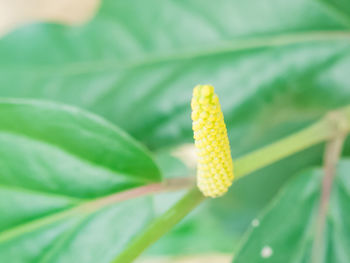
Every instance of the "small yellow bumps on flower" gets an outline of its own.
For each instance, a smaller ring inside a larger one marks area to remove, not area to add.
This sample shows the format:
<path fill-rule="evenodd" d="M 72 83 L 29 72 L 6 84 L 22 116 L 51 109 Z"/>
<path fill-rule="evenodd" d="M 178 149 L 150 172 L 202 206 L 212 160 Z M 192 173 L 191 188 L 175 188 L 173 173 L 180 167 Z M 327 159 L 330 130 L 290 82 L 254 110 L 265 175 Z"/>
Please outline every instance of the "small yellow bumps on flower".
<path fill-rule="evenodd" d="M 218 97 L 214 92 L 214 88 L 209 85 L 197 85 L 193 91 L 193 96 L 191 104 L 192 109 L 192 113 L 191 117 L 193 122 L 192 126 L 194 134 L 195 144 L 197 151 L 198 158 L 197 177 L 197 184 L 202 193 L 206 196 L 213 197 L 217 197 L 223 195 L 231 185 L 234 177 L 233 174 L 233 166 L 227 132 L 222 111 L 220 106 Z"/>

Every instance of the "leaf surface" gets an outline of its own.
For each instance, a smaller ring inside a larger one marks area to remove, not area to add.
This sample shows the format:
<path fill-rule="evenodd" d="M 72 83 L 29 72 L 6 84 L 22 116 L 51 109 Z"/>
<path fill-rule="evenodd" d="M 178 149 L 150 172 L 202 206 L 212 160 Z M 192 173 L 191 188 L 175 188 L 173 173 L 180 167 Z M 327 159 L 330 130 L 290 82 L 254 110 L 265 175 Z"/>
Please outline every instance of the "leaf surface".
<path fill-rule="evenodd" d="M 144 197 L 119 203 L 117 197 L 118 193 L 133 187 L 160 180 L 160 173 L 151 156 L 142 146 L 123 131 L 103 119 L 75 108 L 53 103 L 13 99 L 0 99 L 0 108 L 0 258 L 0 262 L 76 262 L 80 260 L 84 262 L 109 262 L 125 246 L 127 242 L 153 218 L 152 200 L 148 197 Z"/>
<path fill-rule="evenodd" d="M 321 169 L 315 169 L 307 171 L 292 179 L 275 200 L 270 205 L 263 215 L 252 221 L 252 226 L 237 254 L 235 256 L 233 262 L 237 263 L 244 262 L 291 262 L 295 263 L 304 262 L 311 262 L 312 249 L 315 235 L 315 225 L 319 207 L 321 183 L 323 173 Z M 322 254 L 324 262 L 349 262 L 350 258 L 350 254 L 348 248 L 350 244 L 349 234 L 350 228 L 348 205 L 350 197 L 350 183 L 348 175 L 348 171 L 350 167 L 350 161 L 346 158 L 339 163 L 336 177 L 333 184 L 328 213 L 326 217 L 325 237 L 323 246 L 324 248 L 317 252 Z"/>
<path fill-rule="evenodd" d="M 232 152 L 236 155 L 256 147 L 268 138 L 269 133 L 275 138 L 291 132 L 307 124 L 331 109 L 346 104 L 350 97 L 348 70 L 350 59 L 349 52 L 350 28 L 343 18 L 348 15 L 349 4 L 343 1 L 275 0 L 247 0 L 204 2 L 195 0 L 187 1 L 137 1 L 132 4 L 105 0 L 97 16 L 89 24 L 78 27 L 69 27 L 51 24 L 38 24 L 25 27 L 7 36 L 0 41 L 0 96 L 44 98 L 77 105 L 99 114 L 125 129 L 138 139 L 155 148 L 192 141 L 190 119 L 190 99 L 193 86 L 199 83 L 213 83 L 221 100 L 231 140 L 235 145 Z M 344 12 L 343 16 L 330 11 L 330 6 Z"/>
<path fill-rule="evenodd" d="M 190 99 L 193 86 L 199 83 L 210 83 L 215 86 L 223 107 L 232 147 L 232 152 L 235 157 L 266 144 L 302 128 L 331 109 L 348 104 L 350 97 L 348 70 L 350 66 L 349 45 L 350 38 L 349 11 L 349 1 L 321 0 L 270 0 L 166 1 L 154 0 L 129 3 L 120 1 L 105 0 L 97 16 L 85 26 L 72 27 L 50 24 L 37 24 L 25 27 L 0 40 L 0 97 L 42 98 L 79 106 L 102 116 L 126 130 L 138 139 L 154 149 L 164 148 L 192 141 L 190 118 Z M 191 224 L 193 230 L 206 234 L 209 226 L 215 226 L 223 233 L 241 232 L 245 228 L 247 221 L 259 211 L 291 173 L 285 169 L 291 167 L 292 162 L 277 163 L 276 173 L 273 167 L 246 179 L 226 197 L 210 206 L 212 210 L 204 213 L 215 218 L 200 228 L 194 219 Z M 319 163 L 320 150 L 309 156 L 307 152 L 292 160 L 295 169 Z M 201 235 L 196 235 L 197 252 L 211 248 L 228 250 L 227 241 L 223 248 L 218 241 L 213 246 L 203 245 Z M 258 188 L 265 178 L 271 183 L 262 194 Z M 106 179 L 102 188 L 112 192 L 113 185 Z M 246 213 L 237 221 L 237 213 L 230 213 L 226 211 L 241 211 L 241 207 Z M 174 243 L 169 242 L 168 251 L 174 251 Z M 253 189 L 254 194 L 247 196 L 245 189 Z M 96 196 L 100 190 L 93 190 L 90 196 Z M 56 201 L 55 208 L 63 204 Z M 194 243 L 188 234 L 189 244 Z M 232 220 L 239 224 L 232 226 Z"/>

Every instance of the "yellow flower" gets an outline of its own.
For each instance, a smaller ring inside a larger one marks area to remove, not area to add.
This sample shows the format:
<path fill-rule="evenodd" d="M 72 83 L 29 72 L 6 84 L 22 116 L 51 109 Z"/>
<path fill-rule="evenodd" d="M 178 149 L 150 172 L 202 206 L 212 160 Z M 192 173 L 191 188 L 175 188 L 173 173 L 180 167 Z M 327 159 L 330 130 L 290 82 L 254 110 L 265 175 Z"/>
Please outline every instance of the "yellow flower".
<path fill-rule="evenodd" d="M 192 113 L 191 117 L 193 122 L 192 126 L 194 134 L 195 144 L 197 151 L 198 158 L 197 177 L 197 184 L 204 196 L 217 197 L 223 195 L 231 185 L 234 178 L 233 173 L 233 165 L 231 156 L 230 147 L 225 124 L 218 97 L 214 92 L 214 88 L 209 85 L 197 85 L 193 91 L 193 96 L 191 104 L 192 109 Z"/>

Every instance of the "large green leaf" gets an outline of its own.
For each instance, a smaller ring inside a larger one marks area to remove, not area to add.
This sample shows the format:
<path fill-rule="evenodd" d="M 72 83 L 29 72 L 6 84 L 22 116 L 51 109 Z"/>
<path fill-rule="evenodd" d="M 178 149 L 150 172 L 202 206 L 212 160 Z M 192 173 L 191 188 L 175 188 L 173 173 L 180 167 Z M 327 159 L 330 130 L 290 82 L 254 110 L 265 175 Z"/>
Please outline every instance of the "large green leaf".
<path fill-rule="evenodd" d="M 305 125 L 330 109 L 347 103 L 350 98 L 348 71 L 350 60 L 349 51 L 350 29 L 343 17 L 350 17 L 349 3 L 344 1 L 270 0 L 168 1 L 137 1 L 132 3 L 121 1 L 105 0 L 97 16 L 85 26 L 71 27 L 49 24 L 40 24 L 29 26 L 8 35 L 0 41 L 0 96 L 46 98 L 84 107 L 103 116 L 124 128 L 137 138 L 156 148 L 191 140 L 190 109 L 189 105 L 192 87 L 199 82 L 215 84 L 221 99 L 231 138 L 235 146 L 233 150 L 235 155 L 260 144 L 262 139 L 268 134 L 275 138 Z M 335 8 L 343 13 L 333 12 Z"/>
<path fill-rule="evenodd" d="M 349 50 L 349 5 L 347 1 L 315 0 L 258 0 L 178 1 L 160 0 L 128 2 L 105 0 L 100 11 L 92 22 L 84 26 L 74 28 L 49 24 L 39 24 L 25 27 L 0 40 L 0 96 L 15 97 L 45 98 L 81 106 L 101 115 L 125 129 L 136 137 L 156 149 L 192 140 L 189 106 L 192 87 L 199 82 L 214 84 L 222 102 L 232 146 L 232 151 L 235 156 L 281 137 L 306 125 L 329 109 L 348 103 L 350 96 L 348 70 L 350 63 Z M 264 176 L 254 175 L 237 184 L 239 191 L 231 191 L 229 195 L 210 205 L 217 215 L 211 211 L 204 213 L 214 219 L 198 228 L 197 218 L 190 225 L 194 230 L 218 229 L 229 234 L 237 228 L 238 233 L 273 194 L 284 179 L 288 177 L 291 163 L 283 162 L 277 171 L 289 170 L 280 174 L 271 168 Z M 298 161 L 304 166 L 319 160 L 320 150 L 314 156 L 300 155 Z M 263 192 L 258 190 L 264 177 L 271 183 Z M 178 231 L 184 235 L 189 225 L 184 224 Z M 239 217 L 238 212 L 246 207 L 247 215 Z M 231 226 L 232 220 L 241 219 L 240 224 Z M 250 199 L 244 189 L 253 189 Z M 215 242 L 217 247 L 222 249 L 219 242 Z M 192 236 L 187 236 L 191 245 Z"/>
<path fill-rule="evenodd" d="M 294 178 L 272 203 L 262 216 L 252 221 L 253 226 L 251 228 L 238 252 L 234 257 L 234 263 L 247 262 L 291 262 L 295 263 L 302 262 L 310 262 L 311 253 L 315 232 L 316 219 L 319 207 L 321 183 L 323 172 L 321 169 L 313 169 L 305 172 Z M 333 186 L 326 221 L 324 244 L 325 249 L 319 250 L 326 263 L 329 262 L 345 263 L 350 261 L 350 254 L 348 249 L 350 245 L 349 233 L 350 229 L 350 216 L 348 206 L 350 199 L 350 180 L 348 173 L 350 166 L 350 160 L 345 159 L 339 163 L 336 177 Z"/>
<path fill-rule="evenodd" d="M 89 114 L 72 107 L 53 104 L 44 102 L 4 99 L 0 101 L 0 134 L 6 138 L 4 143 L 8 142 L 6 136 L 9 136 L 9 140 L 13 139 L 14 143 L 21 144 L 19 140 L 24 140 L 22 144 L 24 147 L 34 142 L 39 150 L 48 152 L 53 151 L 55 156 L 45 157 L 55 163 L 60 162 L 60 158 L 75 157 L 84 161 L 89 165 L 102 168 L 108 171 L 118 174 L 120 178 L 132 179 L 136 181 L 156 181 L 160 179 L 158 169 L 145 149 L 124 132 L 108 122 L 94 115 Z M 14 154 L 11 153 L 11 147 L 5 145 L 0 149 L 10 156 L 2 160 L 5 164 L 10 166 Z M 23 152 L 21 158 L 27 158 L 29 152 Z M 64 151 L 66 155 L 61 154 L 57 149 Z M 28 165 L 19 169 L 26 169 Z M 56 171 L 63 177 L 59 170 Z M 72 168 L 71 173 L 75 171 Z"/>
<path fill-rule="evenodd" d="M 97 207 L 92 203 L 82 202 L 78 205 L 72 202 L 71 206 L 76 205 L 75 208 L 68 209 L 63 211 L 51 211 L 50 216 L 42 216 L 40 219 L 36 218 L 29 222 L 20 224 L 0 233 L 0 258 L 1 262 L 25 263 L 32 262 L 63 262 L 72 263 L 80 261 L 83 262 L 103 262 L 108 263 L 125 247 L 132 237 L 133 237 L 145 227 L 153 217 L 152 202 L 151 198 L 141 198 L 123 202 L 105 207 Z M 0 202 L 2 218 L 10 220 L 7 210 L 10 207 L 3 206 L 4 202 L 11 200 L 9 195 L 5 193 L 4 198 Z M 26 198 L 32 207 L 36 205 L 35 198 L 28 194 Z M 13 206 L 9 209 L 13 212 L 22 213 Z M 46 203 L 52 202 L 50 197 L 46 197 Z M 11 205 L 23 204 L 19 202 Z"/>
<path fill-rule="evenodd" d="M 145 149 L 126 134 L 105 120 L 72 107 L 43 102 L 33 101 L 2 99 L 0 105 L 0 262 L 76 262 L 80 260 L 84 262 L 109 262 L 137 232 L 141 230 L 154 216 L 153 201 L 148 197 L 118 203 L 117 192 L 145 183 L 160 180 L 159 170 Z"/>

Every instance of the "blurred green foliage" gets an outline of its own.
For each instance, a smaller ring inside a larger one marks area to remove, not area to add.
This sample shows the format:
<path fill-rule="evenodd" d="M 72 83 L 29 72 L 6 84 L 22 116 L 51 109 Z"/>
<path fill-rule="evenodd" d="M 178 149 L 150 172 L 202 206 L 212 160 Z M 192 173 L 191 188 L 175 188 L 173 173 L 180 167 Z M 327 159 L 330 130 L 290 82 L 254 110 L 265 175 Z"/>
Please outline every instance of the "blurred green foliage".
<path fill-rule="evenodd" d="M 87 218 L 68 220 L 43 232 L 25 231 L 22 236 L 15 233 L 32 222 L 82 201 L 70 198 L 87 198 L 98 197 L 146 182 L 140 176 L 158 179 L 157 170 L 149 154 L 113 125 L 117 125 L 151 149 L 165 177 L 184 175 L 186 168 L 168 156 L 173 148 L 192 141 L 190 114 L 190 99 L 193 86 L 199 83 L 210 83 L 214 85 L 221 100 L 232 148 L 233 158 L 276 140 L 306 126 L 330 110 L 348 104 L 350 100 L 350 80 L 348 76 L 350 65 L 350 5 L 349 1 L 315 0 L 250 0 L 186 1 L 152 0 L 122 1 L 104 0 L 99 12 L 93 20 L 83 26 L 71 27 L 53 24 L 37 24 L 26 26 L 0 39 L 0 97 L 55 101 L 83 108 L 112 122 L 103 129 L 90 130 L 101 122 L 94 117 L 87 120 L 73 112 L 67 118 L 65 108 L 58 105 L 54 115 L 35 102 L 32 109 L 25 109 L 22 103 L 11 110 L 1 105 L 0 110 L 1 159 L 0 164 L 2 190 L 0 202 L 2 231 L 0 235 L 0 261 L 5 261 L 16 255 L 13 262 L 76 262 L 77 258 L 85 262 L 108 262 L 158 211 L 162 211 L 178 198 L 178 194 L 130 201 L 93 214 Z M 231 252 L 237 245 L 237 241 L 253 219 L 291 175 L 312 165 L 320 165 L 323 147 L 318 146 L 286 159 L 253 174 L 235 184 L 227 195 L 220 199 L 206 202 L 190 215 L 178 226 L 150 249 L 151 254 L 205 253 L 214 251 Z M 58 128 L 75 130 L 83 136 L 68 137 Z M 81 259 L 81 255 L 88 249 L 96 249 L 90 258 Z M 33 184 L 38 195 L 31 201 L 26 194 L 34 189 Z M 14 194 L 10 194 L 8 188 L 17 183 L 21 184 Z M 47 189 L 61 195 L 47 198 Z M 119 153 L 112 152 L 121 145 L 126 147 Z M 17 237 L 5 242 L 12 234 Z M 71 186 L 69 194 L 63 190 Z M 103 234 L 110 234 L 107 238 L 103 241 Z M 114 137 L 115 148 L 109 136 Z M 143 163 L 137 169 L 134 163 Z M 97 233 L 101 235 L 90 243 Z M 345 153 L 350 153 L 347 145 Z M 3 222 L 11 222 L 11 227 Z M 112 154 L 106 157 L 106 151 Z"/>

